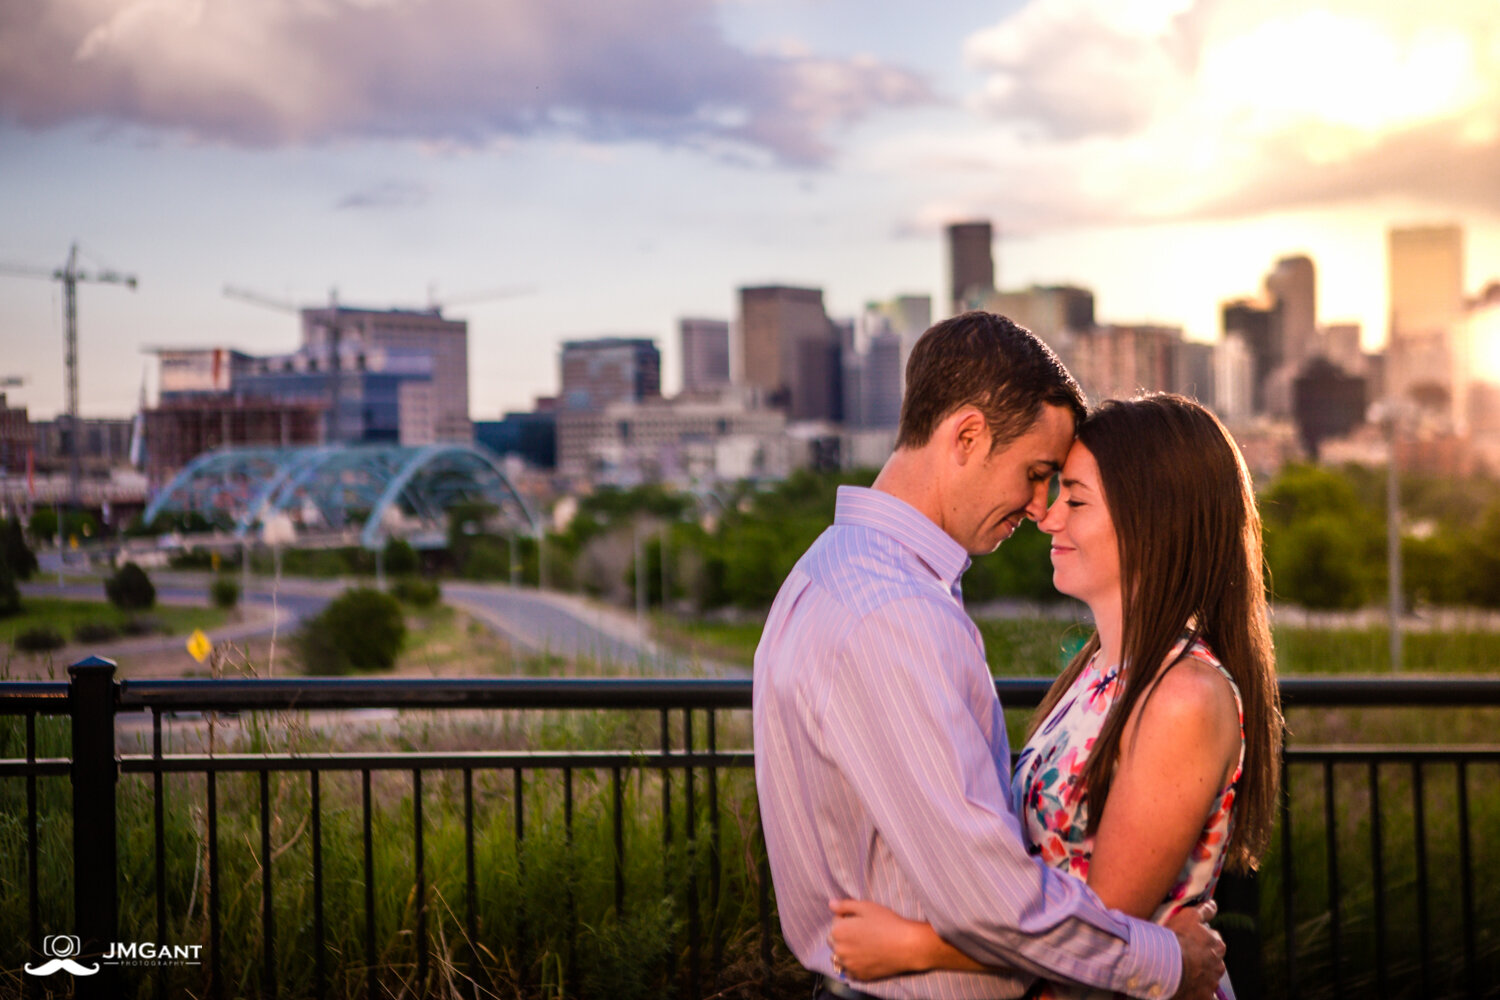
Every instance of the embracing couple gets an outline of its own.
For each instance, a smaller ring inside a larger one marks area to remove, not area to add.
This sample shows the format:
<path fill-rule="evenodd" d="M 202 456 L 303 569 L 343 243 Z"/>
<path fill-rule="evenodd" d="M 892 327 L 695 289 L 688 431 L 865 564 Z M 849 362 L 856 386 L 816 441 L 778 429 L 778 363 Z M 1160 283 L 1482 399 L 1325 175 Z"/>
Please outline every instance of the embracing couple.
<path fill-rule="evenodd" d="M 1247 469 L 1230 435 L 1210 412 L 1181 396 L 1155 395 L 1086 410 L 1080 387 L 1043 342 L 1001 316 L 972 311 L 934 326 L 912 348 L 896 448 L 870 489 L 840 488 L 835 519 L 789 574 L 771 610 L 754 661 L 754 725 L 760 809 L 784 938 L 800 962 L 818 976 L 814 996 L 931 1000 L 1124 994 L 1144 998 L 1231 996 L 1211 898 L 1222 868 L 1252 870 L 1268 838 L 1276 792 L 1281 723 L 1264 589 L 1259 519 Z M 1054 586 L 1090 607 L 1096 632 L 1048 691 L 1012 771 L 1005 723 L 978 631 L 962 606 L 961 579 L 971 557 L 992 552 L 1027 517 L 1050 536 Z"/>

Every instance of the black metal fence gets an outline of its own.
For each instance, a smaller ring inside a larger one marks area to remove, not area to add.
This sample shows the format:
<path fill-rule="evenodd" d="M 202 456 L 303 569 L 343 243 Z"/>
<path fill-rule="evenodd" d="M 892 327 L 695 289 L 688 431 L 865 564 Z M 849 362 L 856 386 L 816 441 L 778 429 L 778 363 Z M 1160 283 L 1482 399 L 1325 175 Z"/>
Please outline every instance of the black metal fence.
<path fill-rule="evenodd" d="M 172 775 L 202 775 L 205 804 L 203 859 L 207 929 L 199 996 L 282 993 L 279 952 L 311 950 L 310 988 L 286 987 L 286 993 L 386 996 L 376 910 L 377 852 L 388 849 L 372 822 L 372 774 L 409 774 L 411 901 L 405 986 L 418 996 L 435 989 L 429 942 L 434 903 L 425 838 L 440 832 L 424 819 L 424 774 L 453 775 L 462 781 L 463 900 L 443 902 L 466 942 L 436 957 L 450 963 L 448 992 L 492 996 L 477 911 L 484 873 L 476 856 L 475 775 L 508 778 L 507 826 L 518 864 L 529 831 L 526 788 L 545 774 L 560 784 L 564 837 L 573 846 L 575 782 L 588 782 L 608 815 L 606 831 L 591 848 L 605 854 L 616 912 L 626 905 L 627 827 L 652 798 L 664 853 L 677 849 L 696 860 L 662 888 L 679 896 L 671 979 L 672 990 L 691 999 L 734 992 L 802 995 L 803 983 L 776 982 L 785 961 L 759 842 L 741 839 L 734 859 L 724 857 L 720 794 L 725 780 L 748 781 L 754 758 L 748 744 L 748 680 L 419 679 L 115 680 L 112 662 L 92 658 L 71 667 L 69 682 L 0 682 L 0 715 L 22 720 L 25 755 L 0 760 L 0 778 L 25 782 L 24 858 L 26 917 L 29 963 L 59 957 L 54 932 L 75 933 L 83 959 L 97 962 L 120 936 L 121 907 L 152 907 L 156 942 L 169 941 L 168 810 L 178 806 L 163 784 Z M 1500 746 L 1289 747 L 1277 844 L 1259 878 L 1221 883 L 1223 926 L 1239 996 L 1493 995 L 1500 976 L 1500 920 L 1486 882 L 1500 870 L 1493 852 L 1500 802 L 1490 768 L 1500 775 Z M 164 715 L 346 709 L 406 709 L 540 712 L 604 710 L 652 717 L 653 745 L 434 752 L 163 752 Z M 1500 679 L 1287 679 L 1281 686 L 1287 707 L 1500 706 Z M 254 775 L 258 785 L 259 927 L 224 927 L 219 790 L 229 774 Z M 307 926 L 277 927 L 271 776 L 306 775 L 311 903 Z M 70 778 L 73 927 L 44 926 L 39 878 L 39 820 L 38 779 Z M 325 890 L 325 775 L 358 775 L 359 883 L 363 913 L 329 915 Z M 78 996 L 167 995 L 169 978 L 161 965 L 101 962 L 99 973 L 67 983 L 11 970 L 10 981 L 35 995 L 72 987 Z M 152 858 L 147 879 L 126 880 L 117 853 L 117 785 L 124 774 L 150 782 Z M 363 982 L 352 991 L 346 969 L 336 985 L 326 944 L 330 919 L 361 923 L 362 951 L 335 960 L 361 967 Z M 258 934 L 259 971 L 228 983 L 222 963 L 226 932 L 238 940 Z M 70 756 L 39 756 L 36 721 L 52 715 L 70 718 Z M 1004 679 L 996 687 L 1008 707 L 1034 707 L 1048 684 L 1044 679 Z M 724 878 L 736 869 L 753 942 L 724 920 Z M 578 995 L 573 947 L 563 947 L 547 987 L 558 995 Z M 119 753 L 119 726 L 149 718 L 150 753 Z M 752 954 L 759 969 L 736 985 L 724 980 L 726 944 Z M 626 793 L 632 775 L 652 775 L 650 795 Z M 574 934 L 580 920 L 570 890 L 560 886 Z M 720 748 L 725 730 L 746 746 Z M 523 968 L 510 989 L 530 990 Z"/>

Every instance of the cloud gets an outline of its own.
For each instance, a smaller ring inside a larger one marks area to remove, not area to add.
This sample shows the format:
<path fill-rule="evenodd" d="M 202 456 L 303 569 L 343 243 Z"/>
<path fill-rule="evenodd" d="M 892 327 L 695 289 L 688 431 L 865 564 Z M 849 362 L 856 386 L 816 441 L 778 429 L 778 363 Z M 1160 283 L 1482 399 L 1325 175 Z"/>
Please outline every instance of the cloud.
<path fill-rule="evenodd" d="M 1172 219 L 1261 211 L 1377 196 L 1416 197 L 1493 210 L 1500 196 L 1500 7 L 1491 0 L 1456 0 L 1416 6 L 1405 0 L 1155 0 L 1124 4 L 1104 0 L 1034 0 L 1015 15 L 967 39 L 965 55 L 987 78 L 969 105 L 988 122 L 986 152 L 996 172 L 988 189 L 974 188 L 971 201 L 1011 209 L 1038 225 Z M 975 143 L 967 137 L 950 158 L 974 159 Z"/>
<path fill-rule="evenodd" d="M 752 154 L 785 163 L 820 164 L 833 153 L 833 133 L 880 109 L 933 101 L 927 81 L 908 71 L 867 59 L 827 59 L 804 53 L 755 53 L 733 46 L 721 33 L 713 0 L 249 0 L 50 0 L 46 3 L 0 3 L 0 117 L 35 129 L 83 119 L 180 131 L 198 139 L 264 146 L 379 137 L 474 145 L 547 132 L 606 142 L 635 140 Z"/>
<path fill-rule="evenodd" d="M 416 182 L 399 180 L 387 180 L 369 188 L 349 194 L 340 200 L 336 207 L 341 210 L 385 209 L 418 207 L 427 203 L 431 194 L 426 187 Z"/>

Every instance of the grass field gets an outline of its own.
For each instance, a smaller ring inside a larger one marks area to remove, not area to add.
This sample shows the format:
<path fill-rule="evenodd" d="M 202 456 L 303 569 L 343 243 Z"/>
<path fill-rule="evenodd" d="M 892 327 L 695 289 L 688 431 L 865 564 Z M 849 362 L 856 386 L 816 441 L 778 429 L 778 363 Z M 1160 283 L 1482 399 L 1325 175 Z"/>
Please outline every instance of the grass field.
<path fill-rule="evenodd" d="M 696 899 L 706 942 L 719 941 L 723 961 L 707 993 L 729 996 L 805 997 L 806 982 L 777 940 L 771 958 L 779 974 L 767 991 L 760 988 L 754 793 L 748 771 L 720 775 L 718 812 L 709 811 L 701 768 L 694 810 L 688 812 L 684 772 L 675 773 L 669 803 L 658 770 L 633 764 L 622 770 L 624 906 L 614 897 L 613 778 L 608 769 L 526 770 L 519 797 L 511 770 L 474 772 L 477 954 L 487 995 L 524 998 L 675 996 L 683 992 L 689 898 Z M 1383 950 L 1393 969 L 1384 996 L 1463 996 L 1463 863 L 1467 854 L 1481 991 L 1500 980 L 1500 795 L 1500 764 L 1469 768 L 1466 827 L 1460 824 L 1457 775 L 1453 765 L 1429 765 L 1418 780 L 1408 764 L 1392 764 L 1376 774 L 1386 903 Z M 1289 924 L 1282 903 L 1285 852 L 1279 828 L 1259 885 L 1265 995 L 1332 996 L 1339 981 L 1348 995 L 1375 995 L 1376 916 L 1373 893 L 1371 782 L 1367 767 L 1300 765 L 1292 767 L 1290 852 L 1296 900 Z M 414 778 L 411 771 L 374 772 L 371 784 L 375 949 L 380 995 L 467 996 L 464 794 L 461 772 L 425 771 L 421 786 L 430 978 L 415 982 Z M 260 857 L 259 782 L 253 775 L 218 778 L 219 857 L 228 995 L 251 995 L 262 989 L 260 889 L 266 868 L 275 873 L 276 981 L 284 998 L 313 993 L 310 789 L 306 774 L 277 774 L 268 779 L 272 858 Z M 655 713 L 548 711 L 405 714 L 384 728 L 307 728 L 295 712 L 227 722 L 220 748 L 250 751 L 526 749 L 535 751 L 652 747 L 661 739 Z M 327 772 L 321 783 L 329 996 L 362 996 L 365 984 L 363 809 L 359 772 Z M 1334 743 L 1487 743 L 1500 728 L 1496 709 L 1294 709 L 1288 717 L 1294 747 Z M 408 614 L 409 640 L 396 669 L 409 675 L 609 673 L 610 666 L 520 657 L 463 612 L 440 608 Z M 166 775 L 167 942 L 207 943 L 204 776 Z M 121 922 L 126 939 L 156 940 L 151 778 L 132 774 L 120 781 Z M 0 780 L 0 941 L 0 968 L 16 970 L 24 957 L 26 782 Z M 66 778 L 38 780 L 42 915 L 48 933 L 71 926 L 71 832 Z M 1383 631 L 1282 629 L 1276 639 L 1286 673 L 1380 672 Z M 1027 674 L 1049 676 L 1084 631 L 1063 621 L 982 621 L 990 663 L 1028 664 Z M 1483 633 L 1408 636 L 1407 655 L 1433 672 L 1488 673 L 1500 639 Z M 659 634 L 705 658 L 749 663 L 760 624 L 687 623 L 659 622 Z M 748 712 L 720 712 L 718 746 L 749 746 Z M 40 721 L 40 756 L 68 754 L 66 723 Z M 1343 959 L 1333 965 L 1330 859 L 1339 865 L 1338 920 Z M 202 969 L 171 971 L 169 996 L 202 993 Z M 23 756 L 19 721 L 0 720 L 0 757 Z M 703 839 L 715 823 L 720 831 L 719 896 L 712 898 L 713 857 Z M 151 979 L 137 970 L 127 995 L 151 996 Z M 1331 839 L 1324 797 L 1329 776 L 1335 797 Z M 1024 730 L 1025 711 L 1008 713 L 1014 739 Z M 670 731 L 680 747 L 683 720 L 674 712 Z M 704 746 L 704 719 L 699 712 L 693 745 Z M 514 835 L 517 802 L 524 816 L 524 836 Z M 1428 886 L 1425 924 L 1417 885 Z M 0 975 L 0 995 L 20 982 Z"/>
<path fill-rule="evenodd" d="M 1282 626 L 1274 630 L 1279 672 L 1287 676 L 1329 674 L 1380 674 L 1389 672 L 1389 637 L 1385 628 L 1334 629 Z M 1054 619 L 1025 618 L 1021 619 L 986 619 L 976 622 L 984 640 L 988 662 L 996 676 L 1054 676 L 1090 633 L 1088 626 Z M 1458 631 L 1450 632 L 1411 632 L 1403 637 L 1403 672 L 1418 674 L 1487 674 L 1500 672 L 1500 632 Z M 658 634 L 679 648 L 703 655 L 749 665 L 761 632 L 761 622 L 720 622 L 658 617 Z"/>
<path fill-rule="evenodd" d="M 36 597 L 25 597 L 21 614 L 0 619 L 0 647 L 10 647 L 19 632 L 40 627 L 52 628 L 70 640 L 76 628 L 86 624 L 103 624 L 122 630 L 133 620 L 146 620 L 158 626 L 152 632 L 169 635 L 186 635 L 199 628 L 209 633 L 229 620 L 230 613 L 216 608 L 159 604 L 143 612 L 124 612 L 106 601 L 90 601 Z"/>

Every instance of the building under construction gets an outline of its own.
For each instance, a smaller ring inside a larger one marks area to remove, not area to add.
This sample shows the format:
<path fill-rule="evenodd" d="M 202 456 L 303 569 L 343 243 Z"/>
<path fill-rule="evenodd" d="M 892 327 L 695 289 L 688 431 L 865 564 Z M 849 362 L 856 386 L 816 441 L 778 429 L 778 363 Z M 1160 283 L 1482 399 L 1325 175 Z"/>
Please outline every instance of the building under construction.
<path fill-rule="evenodd" d="M 227 446 L 255 446 L 286 447 L 322 443 L 326 404 L 315 400 L 292 400 L 220 395 L 203 395 L 164 399 L 159 407 L 145 411 L 146 467 L 149 482 L 163 484 L 200 454 Z"/>

